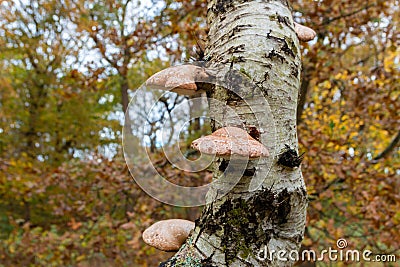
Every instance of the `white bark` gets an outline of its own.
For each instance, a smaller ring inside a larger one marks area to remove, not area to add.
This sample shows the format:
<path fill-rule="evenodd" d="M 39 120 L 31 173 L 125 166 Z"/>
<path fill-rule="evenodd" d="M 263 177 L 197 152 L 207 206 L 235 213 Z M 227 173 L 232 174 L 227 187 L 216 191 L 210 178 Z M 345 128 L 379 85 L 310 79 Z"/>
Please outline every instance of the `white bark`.
<path fill-rule="evenodd" d="M 208 63 L 211 68 L 222 64 L 243 74 L 232 78 L 231 89 L 237 92 L 243 99 L 236 96 L 230 91 L 217 86 L 209 93 L 210 97 L 224 102 L 226 106 L 210 103 L 210 114 L 214 114 L 216 122 L 213 126 L 215 130 L 223 126 L 237 126 L 245 129 L 250 133 L 259 132 L 259 140 L 269 149 L 271 157 L 250 163 L 238 184 L 224 197 L 217 199 L 218 193 L 230 184 L 229 175 L 223 175 L 227 162 L 219 159 L 215 164 L 214 178 L 218 181 L 206 196 L 211 203 L 204 208 L 201 218 L 197 220 L 195 230 L 187 242 L 173 258 L 159 266 L 291 266 L 294 262 L 288 258 L 289 252 L 298 250 L 304 234 L 307 202 L 305 187 L 300 168 L 286 167 L 278 164 L 278 158 L 287 145 L 297 150 L 296 117 L 297 96 L 300 85 L 301 62 L 298 40 L 294 31 L 293 21 L 288 4 L 285 0 L 255 1 L 238 0 L 234 1 L 210 0 L 208 5 L 209 41 L 206 52 Z M 264 260 L 257 257 L 265 245 L 268 252 L 285 250 L 287 262 L 276 258 Z M 235 109 L 240 119 L 230 116 L 227 108 Z M 222 71 L 217 76 L 226 78 L 229 73 Z"/>

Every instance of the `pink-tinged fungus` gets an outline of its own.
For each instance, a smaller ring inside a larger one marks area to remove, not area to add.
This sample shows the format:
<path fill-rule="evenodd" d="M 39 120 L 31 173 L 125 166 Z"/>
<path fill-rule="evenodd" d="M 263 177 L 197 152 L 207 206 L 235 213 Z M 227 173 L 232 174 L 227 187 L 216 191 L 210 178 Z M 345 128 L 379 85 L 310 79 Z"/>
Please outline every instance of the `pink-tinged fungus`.
<path fill-rule="evenodd" d="M 300 24 L 294 22 L 294 29 L 300 41 L 304 41 L 305 42 L 313 40 L 316 36 L 316 32 L 310 28 Z"/>
<path fill-rule="evenodd" d="M 250 136 L 245 130 L 235 127 L 225 127 L 220 129 L 219 129 L 210 135 L 202 137 L 193 141 L 191 146 L 202 153 L 214 155 L 224 158 L 229 158 L 232 156 L 237 156 L 252 159 L 263 157 L 268 157 L 269 153 L 266 147 L 262 144 Z"/>
<path fill-rule="evenodd" d="M 146 81 L 145 85 L 153 88 L 172 91 L 177 93 L 181 95 L 192 95 L 201 92 L 197 86 L 195 82 L 203 81 L 209 77 L 203 68 L 193 65 L 181 65 L 177 66 L 170 67 L 157 73 L 152 76 Z"/>
<path fill-rule="evenodd" d="M 143 232 L 142 237 L 145 243 L 158 249 L 164 251 L 178 251 L 180 247 L 184 244 L 190 233 L 195 227 L 195 223 L 187 220 L 179 219 L 170 219 L 157 222 L 152 225 Z"/>

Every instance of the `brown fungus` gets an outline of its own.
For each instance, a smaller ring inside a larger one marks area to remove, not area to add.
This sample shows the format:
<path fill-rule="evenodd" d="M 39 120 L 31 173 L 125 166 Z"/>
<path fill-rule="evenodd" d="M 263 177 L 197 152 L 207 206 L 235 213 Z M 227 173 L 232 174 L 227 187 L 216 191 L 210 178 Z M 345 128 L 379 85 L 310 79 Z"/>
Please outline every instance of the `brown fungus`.
<path fill-rule="evenodd" d="M 232 156 L 237 156 L 252 159 L 263 157 L 268 157 L 269 153 L 266 147 L 262 144 L 250 136 L 245 130 L 235 127 L 226 127 L 219 129 L 210 135 L 197 139 L 192 142 L 192 147 L 202 153 L 208 154 L 215 155 L 219 157 L 228 158 Z"/>
<path fill-rule="evenodd" d="M 297 35 L 300 41 L 304 41 L 305 42 L 313 40 L 316 36 L 316 32 L 312 29 L 303 25 L 294 22 L 294 28 Z"/>
<path fill-rule="evenodd" d="M 178 251 L 179 249 L 185 242 L 190 233 L 195 227 L 195 223 L 187 220 L 179 219 L 170 219 L 157 222 L 152 225 L 143 232 L 142 237 L 145 243 L 158 249 L 164 251 Z"/>
<path fill-rule="evenodd" d="M 192 95 L 201 92 L 197 86 L 196 82 L 204 80 L 208 78 L 207 74 L 203 68 L 193 65 L 180 65 L 176 66 L 170 67 L 159 72 L 150 77 L 146 82 L 145 85 L 152 88 L 172 91 L 177 93 L 181 95 Z"/>

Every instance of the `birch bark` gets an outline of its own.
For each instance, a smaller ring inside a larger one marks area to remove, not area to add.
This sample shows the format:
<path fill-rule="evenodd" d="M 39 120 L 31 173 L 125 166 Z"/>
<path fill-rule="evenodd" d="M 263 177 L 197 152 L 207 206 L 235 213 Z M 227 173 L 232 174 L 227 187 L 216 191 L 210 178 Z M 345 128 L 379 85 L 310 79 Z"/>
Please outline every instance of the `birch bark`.
<path fill-rule="evenodd" d="M 212 126 L 214 130 L 224 126 L 235 126 L 243 128 L 269 148 L 271 156 L 248 165 L 237 185 L 222 198 L 218 198 L 218 191 L 229 185 L 229 177 L 224 174 L 226 160 L 219 159 L 214 164 L 214 179 L 219 182 L 207 194 L 209 204 L 205 207 L 200 218 L 196 222 L 196 228 L 185 244 L 175 256 L 159 266 L 292 266 L 303 237 L 306 218 L 307 198 L 305 186 L 300 168 L 287 167 L 277 162 L 288 146 L 297 151 L 298 147 L 296 128 L 296 110 L 300 80 L 301 66 L 299 44 L 294 29 L 289 3 L 285 0 L 252 1 L 238 0 L 225 1 L 221 0 L 209 0 L 208 11 L 209 34 L 206 56 L 210 68 L 222 65 L 243 74 L 230 79 L 231 90 L 217 86 L 210 91 L 208 96 L 226 105 L 215 105 L 210 101 L 210 110 L 215 122 Z M 227 108 L 232 109 L 239 115 L 235 118 L 228 116 Z M 226 79 L 230 71 L 223 71 L 217 75 Z"/>

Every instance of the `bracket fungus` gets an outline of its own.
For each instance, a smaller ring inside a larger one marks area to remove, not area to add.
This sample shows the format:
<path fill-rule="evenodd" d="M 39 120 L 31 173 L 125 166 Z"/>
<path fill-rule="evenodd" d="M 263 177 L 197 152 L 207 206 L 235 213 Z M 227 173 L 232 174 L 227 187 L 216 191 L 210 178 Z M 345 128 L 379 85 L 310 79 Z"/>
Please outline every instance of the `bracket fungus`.
<path fill-rule="evenodd" d="M 145 243 L 158 249 L 164 251 L 178 251 L 183 244 L 186 240 L 190 233 L 195 227 L 195 223 L 191 221 L 180 219 L 170 219 L 157 222 L 152 225 L 143 232 L 142 237 Z"/>
<path fill-rule="evenodd" d="M 310 41 L 314 39 L 316 35 L 316 32 L 312 29 L 303 25 L 294 22 L 294 29 L 300 41 L 304 41 L 305 42 Z"/>
<path fill-rule="evenodd" d="M 170 67 L 157 73 L 152 76 L 146 81 L 145 85 L 153 88 L 172 91 L 177 93 L 181 95 L 193 95 L 202 91 L 197 87 L 196 82 L 205 80 L 209 77 L 204 68 L 193 65 L 181 65 L 177 66 Z"/>
<path fill-rule="evenodd" d="M 232 156 L 237 156 L 252 159 L 263 157 L 268 157 L 269 153 L 266 147 L 262 144 L 249 135 L 245 130 L 235 127 L 225 127 L 220 129 L 219 129 L 210 135 L 202 137 L 193 141 L 191 146 L 202 153 L 216 155 L 216 156 L 226 158 Z"/>

